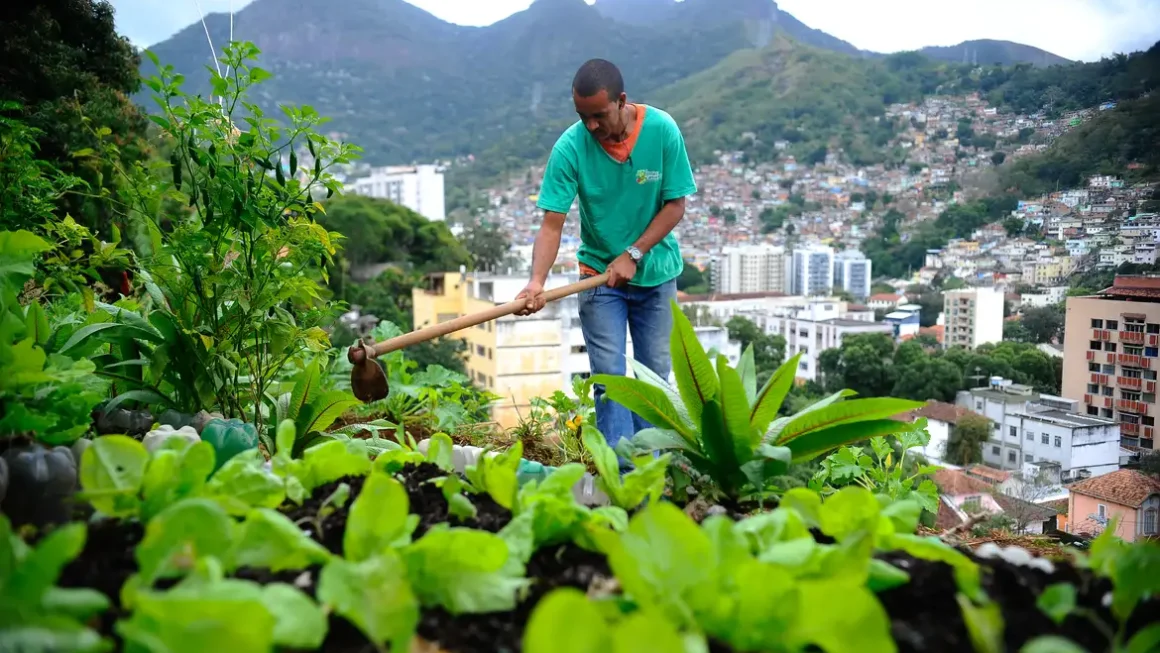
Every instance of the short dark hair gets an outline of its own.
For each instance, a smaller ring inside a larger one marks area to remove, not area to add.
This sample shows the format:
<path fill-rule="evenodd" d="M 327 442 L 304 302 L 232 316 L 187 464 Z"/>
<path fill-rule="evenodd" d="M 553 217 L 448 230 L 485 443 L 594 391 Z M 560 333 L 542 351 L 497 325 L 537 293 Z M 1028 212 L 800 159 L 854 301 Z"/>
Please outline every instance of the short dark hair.
<path fill-rule="evenodd" d="M 602 90 L 606 90 L 609 98 L 615 100 L 624 92 L 624 83 L 621 73 L 615 64 L 603 59 L 591 59 L 583 64 L 576 73 L 572 86 L 577 95 L 587 98 L 596 95 Z"/>

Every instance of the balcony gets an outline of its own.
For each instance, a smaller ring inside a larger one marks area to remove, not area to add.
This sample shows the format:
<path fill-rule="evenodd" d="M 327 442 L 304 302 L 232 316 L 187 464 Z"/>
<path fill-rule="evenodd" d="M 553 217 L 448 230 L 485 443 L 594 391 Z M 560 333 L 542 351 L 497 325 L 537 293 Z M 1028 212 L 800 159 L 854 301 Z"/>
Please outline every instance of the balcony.
<path fill-rule="evenodd" d="M 1096 352 L 1090 350 L 1086 352 L 1086 359 L 1089 361 L 1094 361 Z"/>
<path fill-rule="evenodd" d="M 1143 391 L 1152 394 L 1156 393 L 1157 386 L 1157 382 L 1153 380 L 1145 381 L 1143 385 Z"/>
<path fill-rule="evenodd" d="M 1152 364 L 1151 359 L 1145 357 L 1141 355 L 1123 354 L 1118 354 L 1118 360 L 1119 364 L 1125 366 L 1147 369 L 1151 369 Z"/>
<path fill-rule="evenodd" d="M 1106 360 L 1108 364 L 1115 364 L 1116 362 L 1116 354 L 1114 353 L 1110 353 L 1110 352 L 1106 354 Z"/>
<path fill-rule="evenodd" d="M 1154 347 L 1160 346 L 1160 335 L 1156 334 L 1147 334 L 1147 345 Z"/>
<path fill-rule="evenodd" d="M 1117 386 L 1121 388 L 1136 390 L 1141 390 L 1143 386 L 1143 380 L 1140 378 L 1135 378 L 1118 376 L 1116 380 Z"/>
<path fill-rule="evenodd" d="M 1148 408 L 1148 404 L 1141 401 L 1122 399 L 1118 399 L 1115 403 L 1117 410 L 1136 414 L 1147 414 Z"/>
<path fill-rule="evenodd" d="M 1112 397 L 1104 397 L 1104 407 L 1108 408 L 1112 408 L 1114 404 L 1114 401 Z"/>
<path fill-rule="evenodd" d="M 1091 376 L 1091 383 L 1101 385 L 1108 385 L 1110 381 L 1110 376 L 1106 374 L 1092 373 Z"/>
<path fill-rule="evenodd" d="M 1085 394 L 1083 397 L 1083 402 L 1087 405 L 1091 405 L 1093 402 L 1093 396 L 1090 394 Z"/>
<path fill-rule="evenodd" d="M 1123 331 L 1119 331 L 1119 338 L 1122 343 L 1143 345 L 1145 341 L 1145 335 L 1143 332 Z"/>
<path fill-rule="evenodd" d="M 1120 424 L 1121 434 L 1123 435 L 1138 436 L 1141 430 L 1141 426 L 1138 424 L 1122 422 Z"/>
<path fill-rule="evenodd" d="M 1151 426 L 1144 426 L 1142 435 L 1146 438 L 1154 438 L 1155 434 L 1155 427 Z"/>

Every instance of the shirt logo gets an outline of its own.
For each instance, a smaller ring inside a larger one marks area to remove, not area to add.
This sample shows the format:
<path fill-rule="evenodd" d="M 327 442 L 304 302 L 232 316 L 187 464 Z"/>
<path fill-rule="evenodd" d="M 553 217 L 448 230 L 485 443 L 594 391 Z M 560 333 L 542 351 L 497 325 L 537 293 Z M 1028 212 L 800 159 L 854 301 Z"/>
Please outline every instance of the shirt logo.
<path fill-rule="evenodd" d="M 661 173 L 658 171 L 642 170 L 644 169 L 636 171 L 636 182 L 641 185 L 651 182 L 655 182 L 661 180 Z"/>

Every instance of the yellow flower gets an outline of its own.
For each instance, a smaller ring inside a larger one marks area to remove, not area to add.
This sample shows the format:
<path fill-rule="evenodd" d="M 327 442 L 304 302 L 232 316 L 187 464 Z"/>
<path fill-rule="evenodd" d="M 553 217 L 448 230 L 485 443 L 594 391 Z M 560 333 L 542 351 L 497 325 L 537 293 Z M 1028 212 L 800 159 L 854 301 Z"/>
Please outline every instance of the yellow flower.
<path fill-rule="evenodd" d="M 574 432 L 578 431 L 582 421 L 581 415 L 577 414 L 567 421 L 566 423 L 570 431 Z"/>

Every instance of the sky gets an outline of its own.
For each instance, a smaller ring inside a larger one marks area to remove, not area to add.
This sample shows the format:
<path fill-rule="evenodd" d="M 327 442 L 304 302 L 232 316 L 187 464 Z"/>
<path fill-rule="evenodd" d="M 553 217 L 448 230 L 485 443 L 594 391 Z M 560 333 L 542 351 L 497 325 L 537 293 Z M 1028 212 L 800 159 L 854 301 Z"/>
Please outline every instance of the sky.
<path fill-rule="evenodd" d="M 1035 46 L 1069 59 L 1092 61 L 1111 54 L 1146 49 L 1160 39 L 1160 0 L 926 0 L 778 0 L 779 7 L 811 27 L 830 33 L 863 49 L 882 52 L 917 49 L 929 45 L 953 45 L 966 40 L 986 38 L 1008 40 Z M 238 11 L 251 0 L 110 0 L 117 10 L 118 29 L 140 47 L 148 46 L 163 40 L 200 18 L 201 12 Z M 463 25 L 488 25 L 528 7 L 532 0 L 406 0 L 440 18 Z"/>

